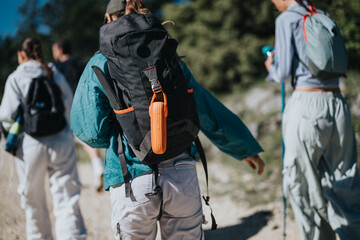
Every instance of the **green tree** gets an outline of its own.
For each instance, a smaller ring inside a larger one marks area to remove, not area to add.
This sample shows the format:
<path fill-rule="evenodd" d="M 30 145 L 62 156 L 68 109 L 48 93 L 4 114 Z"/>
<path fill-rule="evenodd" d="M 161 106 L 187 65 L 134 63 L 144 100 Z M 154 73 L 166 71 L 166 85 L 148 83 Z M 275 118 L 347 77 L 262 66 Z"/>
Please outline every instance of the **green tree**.
<path fill-rule="evenodd" d="M 85 59 L 89 59 L 99 48 L 98 35 L 99 37 L 99 30 L 103 23 L 105 9 L 106 5 L 103 1 L 93 0 L 82 1 L 64 0 L 50 0 L 41 8 L 41 15 L 42 23 L 50 28 L 50 41 L 53 42 L 62 39 L 66 39 L 71 42 L 74 50 L 74 54 L 82 57 Z"/>
<path fill-rule="evenodd" d="M 0 76 L 0 95 L 2 94 L 6 79 L 10 73 L 16 69 L 17 63 L 16 51 L 22 39 L 26 37 L 36 37 L 41 41 L 45 58 L 48 62 L 52 60 L 52 54 L 51 47 L 54 41 L 61 39 L 67 39 L 72 43 L 74 54 L 82 58 L 86 61 L 99 49 L 99 30 L 103 23 L 104 15 L 106 7 L 108 1 L 88 0 L 84 1 L 62 0 L 48 0 L 44 5 L 40 5 L 38 0 L 25 0 L 18 10 L 21 15 L 19 19 L 18 30 L 14 36 L 0 37 L 0 61 L 1 65 Z M 145 5 L 153 12 L 161 16 L 159 9 L 166 3 L 171 2 L 171 0 L 145 0 Z"/>
<path fill-rule="evenodd" d="M 250 1 L 236 0 L 219 1 L 209 0 L 192 0 L 187 4 L 179 5 L 169 4 L 164 7 L 164 15 L 163 20 L 171 20 L 175 22 L 174 26 L 168 25 L 167 27 L 172 36 L 179 41 L 179 55 L 186 55 L 186 60 L 197 79 L 206 87 L 214 91 L 226 91 L 240 84 L 244 88 L 258 79 L 262 80 L 266 73 L 263 63 L 264 59 L 260 52 L 262 45 L 274 45 L 273 39 L 275 30 L 274 21 L 279 13 L 269 0 L 254 0 Z M 357 62 L 360 56 L 360 5 L 360 1 L 342 0 L 325 0 L 321 1 L 313 1 L 315 5 L 328 12 L 335 19 L 341 30 L 348 49 L 350 68 L 359 69 Z"/>
<path fill-rule="evenodd" d="M 174 26 L 168 25 L 167 29 L 179 43 L 179 54 L 186 56 L 186 61 L 197 78 L 205 87 L 215 91 L 227 91 L 237 84 L 248 85 L 255 79 L 265 75 L 265 70 L 263 66 L 264 59 L 261 53 L 261 46 L 267 44 L 272 44 L 272 40 L 274 31 L 274 18 L 276 13 L 273 8 L 270 1 L 258 0 L 249 1 L 237 0 L 220 1 L 208 0 L 194 0 L 187 4 L 180 5 L 168 4 L 164 9 L 164 20 L 172 20 L 175 24 Z"/>
<path fill-rule="evenodd" d="M 62 0 L 48 0 L 41 10 L 41 23 L 47 26 L 51 29 L 49 35 L 52 42 L 53 42 L 59 39 L 66 39 L 70 41 L 74 49 L 74 54 L 82 57 L 87 60 L 97 51 L 99 50 L 99 30 L 103 23 L 106 6 L 108 1 L 88 0 L 84 1 Z M 146 7 L 155 12 L 165 3 L 172 1 L 170 0 L 149 0 L 145 2 Z"/>
<path fill-rule="evenodd" d="M 0 95 L 2 99 L 2 94 L 4 90 L 6 80 L 9 74 L 15 70 L 17 65 L 17 57 L 16 52 L 17 46 L 17 42 L 14 42 L 12 37 L 8 36 L 7 36 L 3 38 L 0 38 L 0 67 L 1 65 L 0 72 Z"/>

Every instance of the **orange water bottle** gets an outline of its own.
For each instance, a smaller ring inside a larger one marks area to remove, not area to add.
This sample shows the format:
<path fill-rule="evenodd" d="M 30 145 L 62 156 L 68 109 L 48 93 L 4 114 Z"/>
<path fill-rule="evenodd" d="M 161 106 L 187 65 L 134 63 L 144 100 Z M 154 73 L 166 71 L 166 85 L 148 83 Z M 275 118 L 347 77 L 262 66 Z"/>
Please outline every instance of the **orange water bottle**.
<path fill-rule="evenodd" d="M 154 93 L 149 109 L 150 120 L 151 124 L 151 143 L 152 149 L 155 154 L 162 154 L 166 151 L 167 143 L 167 133 L 166 120 L 168 113 L 167 105 L 167 101 L 165 93 L 163 93 L 163 101 L 161 100 L 156 100 L 156 97 Z"/>

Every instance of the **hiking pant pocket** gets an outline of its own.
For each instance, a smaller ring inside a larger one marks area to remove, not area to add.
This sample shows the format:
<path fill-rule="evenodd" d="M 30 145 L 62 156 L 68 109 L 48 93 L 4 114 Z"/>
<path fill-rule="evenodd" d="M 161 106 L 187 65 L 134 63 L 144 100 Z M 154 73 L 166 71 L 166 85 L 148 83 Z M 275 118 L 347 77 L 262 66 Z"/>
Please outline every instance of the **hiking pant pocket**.
<path fill-rule="evenodd" d="M 176 173 L 182 187 L 183 192 L 185 196 L 197 199 L 200 195 L 199 185 L 196 170 L 196 162 L 192 161 L 181 161 L 175 164 Z"/>

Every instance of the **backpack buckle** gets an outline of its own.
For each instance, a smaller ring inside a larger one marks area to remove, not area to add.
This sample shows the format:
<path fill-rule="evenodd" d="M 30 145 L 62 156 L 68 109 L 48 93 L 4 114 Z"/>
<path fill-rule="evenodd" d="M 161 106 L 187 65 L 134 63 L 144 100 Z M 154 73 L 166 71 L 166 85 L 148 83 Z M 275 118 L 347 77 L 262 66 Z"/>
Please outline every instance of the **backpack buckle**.
<path fill-rule="evenodd" d="M 157 195 L 162 193 L 162 189 L 159 185 L 155 185 L 151 192 L 145 194 L 146 197 L 151 198 L 156 196 Z"/>
<path fill-rule="evenodd" d="M 161 85 L 158 80 L 158 78 L 153 78 L 155 79 L 151 79 L 149 80 L 151 84 L 152 90 L 154 93 L 158 93 L 163 90 L 162 89 Z"/>
<path fill-rule="evenodd" d="M 155 94 L 161 92 L 162 90 L 162 88 L 160 82 L 158 80 L 156 65 L 151 66 L 143 70 L 144 73 L 149 80 L 151 84 L 152 90 Z"/>

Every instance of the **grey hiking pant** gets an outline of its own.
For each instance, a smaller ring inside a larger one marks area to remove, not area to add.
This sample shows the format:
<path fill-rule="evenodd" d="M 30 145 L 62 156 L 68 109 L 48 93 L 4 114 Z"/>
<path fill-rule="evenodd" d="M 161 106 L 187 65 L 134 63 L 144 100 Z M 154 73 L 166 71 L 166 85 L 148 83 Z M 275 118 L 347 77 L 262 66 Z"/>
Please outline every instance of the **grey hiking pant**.
<path fill-rule="evenodd" d="M 193 240 L 197 240 L 204 239 L 202 227 L 203 219 L 202 205 L 201 200 L 196 170 L 196 162 L 187 154 L 182 154 L 177 157 L 159 164 L 159 170 L 158 185 L 162 187 L 163 193 L 162 202 L 160 193 L 150 198 L 144 194 L 151 192 L 154 183 L 153 178 L 153 174 L 147 174 L 139 176 L 133 179 L 131 183 L 132 194 L 130 198 L 125 197 L 124 183 L 117 187 L 110 187 L 112 218 L 111 223 L 115 239 L 130 240 L 141 240 L 145 239 L 150 240 L 155 239 L 157 234 L 157 219 L 162 208 L 162 215 L 159 221 L 162 240 L 176 240 L 180 239 Z"/>
<path fill-rule="evenodd" d="M 55 219 L 55 229 L 56 239 L 61 240 L 86 239 L 86 231 L 79 205 L 80 191 L 81 186 L 77 171 L 77 160 L 73 137 L 67 128 L 66 129 L 58 134 L 48 137 L 36 139 L 30 136 L 25 134 L 20 148 L 17 155 L 16 166 L 19 179 L 18 193 L 20 194 L 21 206 L 25 211 L 26 221 L 26 238 L 29 240 L 36 239 L 49 240 L 53 239 L 51 223 L 46 199 L 45 182 L 45 176 L 49 175 L 50 190 L 53 202 L 53 211 Z"/>
<path fill-rule="evenodd" d="M 284 168 L 284 190 L 288 193 L 290 202 L 298 225 L 302 233 L 303 240 L 328 240 L 335 239 L 335 231 L 342 240 L 351 240 L 360 239 L 360 179 L 357 167 L 357 154 L 356 143 L 349 108 L 345 100 L 340 94 L 329 92 L 313 92 L 295 91 L 286 106 L 283 119 L 283 136 L 285 145 Z"/>

